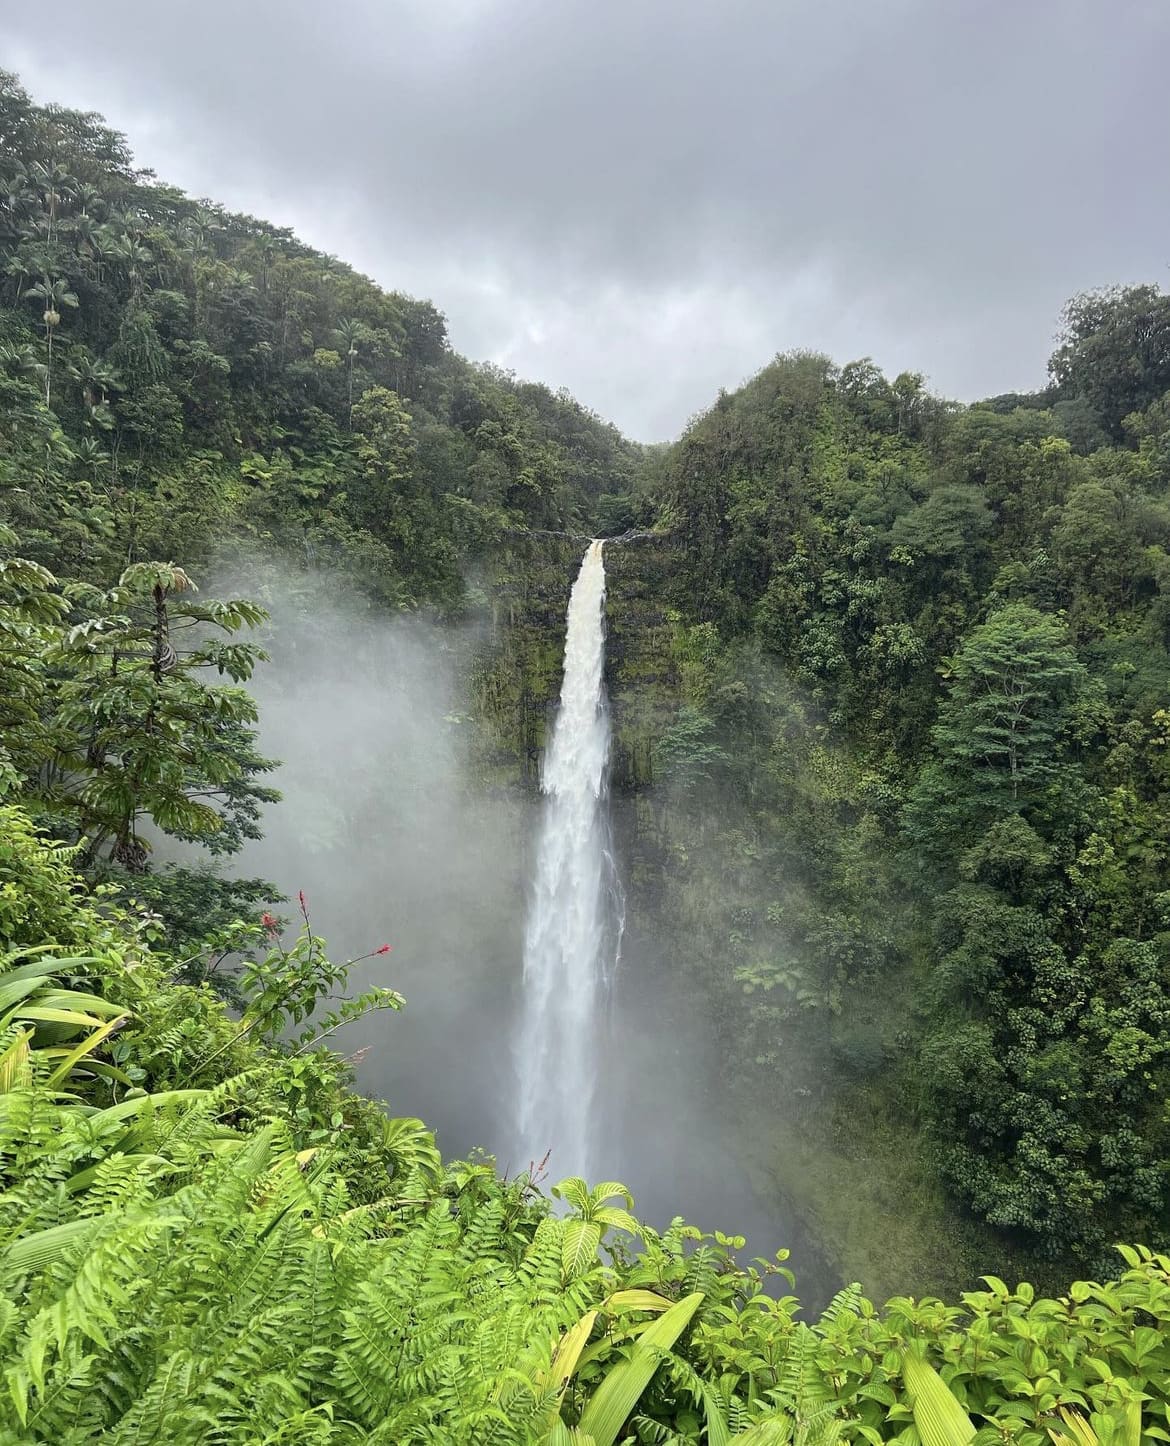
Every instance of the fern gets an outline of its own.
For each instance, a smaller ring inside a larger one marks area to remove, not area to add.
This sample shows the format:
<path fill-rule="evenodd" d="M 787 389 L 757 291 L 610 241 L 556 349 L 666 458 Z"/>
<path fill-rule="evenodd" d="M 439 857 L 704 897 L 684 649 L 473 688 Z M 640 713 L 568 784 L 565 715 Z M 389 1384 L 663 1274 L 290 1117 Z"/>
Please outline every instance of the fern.
<path fill-rule="evenodd" d="M 234 1053 L 248 1068 L 222 1081 L 115 1098 L 113 1077 L 75 1073 L 64 1096 L 49 1083 L 64 1058 L 17 1020 L 0 1029 L 0 1360 L 0 1446 L 286 1446 L 320 1442 L 390 1446 L 590 1446 L 637 1441 L 715 1446 L 816 1446 L 907 1439 L 913 1412 L 927 1420 L 902 1366 L 909 1343 L 929 1347 L 964 1408 L 1028 1440 L 1046 1427 L 1034 1412 L 1045 1363 L 1093 1358 L 1112 1375 L 1080 1384 L 1094 1421 L 1124 1396 L 1129 1434 L 1158 1424 L 1170 1406 L 1170 1261 L 1149 1251 L 1128 1253 L 1125 1279 L 1055 1303 L 1001 1293 L 966 1297 L 973 1325 L 939 1302 L 893 1301 L 881 1317 L 853 1285 L 838 1293 L 815 1325 L 797 1323 L 795 1298 L 770 1299 L 761 1274 L 734 1267 L 722 1238 L 675 1220 L 663 1233 L 638 1225 L 623 1187 L 568 1179 L 558 1189 L 573 1213 L 556 1217 L 526 1177 L 503 1183 L 483 1158 L 445 1167 L 418 1120 L 387 1120 L 338 1088 L 327 1098 L 340 1104 L 307 1128 L 287 1107 L 288 1057 L 246 1042 Z M 148 1060 L 172 1039 L 180 1051 L 194 1050 L 181 1013 L 210 1007 L 197 989 L 151 1001 L 146 985 L 119 975 L 149 1025 L 119 1042 L 119 1060 Z M 27 978 L 50 999 L 63 970 L 47 963 Z M 215 1042 L 232 1035 L 221 1014 L 201 1016 Z M 1011 1416 L 995 1394 L 1012 1379 Z M 155 1078 L 173 1080 L 184 1056 Z M 1046 1332 L 1057 1347 L 1032 1349 Z M 314 1078 L 334 1080 L 328 1060 Z M 1148 1358 L 1140 1386 L 1129 1379 Z"/>
<path fill-rule="evenodd" d="M 33 1314 L 16 1349 L 17 1360 L 6 1373 L 19 1418 L 27 1421 L 30 1394 L 44 1395 L 47 1374 L 55 1357 L 66 1359 L 66 1349 L 74 1332 L 98 1347 L 108 1347 L 110 1334 L 117 1328 L 119 1316 L 129 1310 L 139 1278 L 139 1268 L 146 1255 L 178 1221 L 178 1216 L 155 1214 L 111 1221 L 97 1242 L 88 1246 L 79 1268 L 65 1291 Z"/>
<path fill-rule="evenodd" d="M 823 1311 L 816 1328 L 818 1334 L 827 1335 L 843 1316 L 855 1314 L 862 1299 L 862 1290 L 859 1283 L 851 1283 L 838 1291 Z"/>

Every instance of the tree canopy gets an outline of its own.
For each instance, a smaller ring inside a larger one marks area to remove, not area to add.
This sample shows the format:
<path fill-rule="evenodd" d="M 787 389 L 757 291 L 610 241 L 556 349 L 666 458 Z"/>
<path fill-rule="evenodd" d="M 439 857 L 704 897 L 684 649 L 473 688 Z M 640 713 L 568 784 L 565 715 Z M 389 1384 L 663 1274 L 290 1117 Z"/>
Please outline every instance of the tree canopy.
<path fill-rule="evenodd" d="M 1044 390 L 961 405 L 932 395 L 921 375 L 790 351 L 714 402 L 671 448 L 640 449 L 566 395 L 457 356 L 436 305 L 385 289 L 266 222 L 187 197 L 143 170 L 100 116 L 33 102 L 0 71 L 0 1340 L 6 1345 L 0 1442 L 174 1441 L 768 1442 L 946 1439 L 1128 1441 L 1166 1439 L 1170 1118 L 1170 297 L 1151 284 L 1073 297 Z M 269 883 L 151 865 L 152 834 L 228 856 L 257 835 L 270 788 L 250 691 L 264 608 L 199 592 L 204 567 L 224 554 L 292 576 L 337 567 L 380 608 L 481 615 L 493 646 L 474 655 L 474 726 L 529 776 L 540 744 L 536 679 L 556 671 L 566 576 L 548 607 L 533 558 L 546 535 L 636 530 L 609 601 L 618 743 L 629 755 L 631 899 L 669 963 L 672 1004 L 708 1017 L 720 1052 L 730 1138 L 757 1146 L 761 1098 L 826 1149 L 851 1148 L 854 1188 L 912 1155 L 960 1228 L 1062 1281 L 1055 1299 L 990 1275 L 957 1306 L 898 1297 L 880 1312 L 851 1287 L 814 1323 L 800 1322 L 779 1257 L 742 1269 L 735 1237 L 641 1224 L 618 1182 L 561 1181 L 557 1211 L 533 1172 L 503 1181 L 490 1161 L 443 1163 L 425 1126 L 366 1101 L 331 1039 L 357 1018 L 404 1002 L 382 985 L 354 995 L 301 908 L 291 931 Z M 630 623 L 650 619 L 635 667 Z"/>

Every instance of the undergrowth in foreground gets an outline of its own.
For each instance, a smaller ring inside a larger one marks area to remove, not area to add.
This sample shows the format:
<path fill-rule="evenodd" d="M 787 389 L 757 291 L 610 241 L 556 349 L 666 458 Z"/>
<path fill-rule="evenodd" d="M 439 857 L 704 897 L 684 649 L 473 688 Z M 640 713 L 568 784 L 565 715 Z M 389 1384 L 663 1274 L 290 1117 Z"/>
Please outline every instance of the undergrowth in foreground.
<path fill-rule="evenodd" d="M 393 1118 L 351 1091 L 345 1062 L 321 1043 L 319 1028 L 288 1040 L 314 991 L 345 989 L 347 968 L 328 965 L 308 927 L 285 949 L 270 918 L 260 928 L 271 948 L 243 977 L 238 1018 L 209 987 L 172 982 L 173 963 L 142 943 L 143 919 L 77 890 L 67 852 L 44 845 L 6 808 L 0 865 L 0 1305 L 0 1446 L 85 1443 L 534 1442 L 603 1446 L 618 1442 L 731 1442 L 1170 1441 L 1170 1259 L 1126 1247 L 1124 1274 L 1105 1284 L 1076 1283 L 1058 1300 L 992 1278 L 958 1305 L 895 1298 L 880 1312 L 852 1286 L 815 1321 L 802 1320 L 797 1296 L 767 1294 L 769 1279 L 788 1276 L 780 1261 L 736 1265 L 737 1238 L 703 1233 L 677 1220 L 661 1235 L 638 1221 L 621 1185 L 565 1180 L 558 1213 L 528 1174 L 504 1181 L 489 1162 L 444 1163 L 421 1121 Z M 384 990 L 354 1005 L 397 1007 Z M 33 927 L 62 941 L 47 947 L 28 937 Z"/>

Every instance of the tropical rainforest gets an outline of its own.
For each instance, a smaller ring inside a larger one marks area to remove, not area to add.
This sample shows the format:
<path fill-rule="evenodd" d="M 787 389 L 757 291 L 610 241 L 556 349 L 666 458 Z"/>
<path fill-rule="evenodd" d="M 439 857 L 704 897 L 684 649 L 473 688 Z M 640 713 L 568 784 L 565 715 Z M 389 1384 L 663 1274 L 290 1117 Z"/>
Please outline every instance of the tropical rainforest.
<path fill-rule="evenodd" d="M 572 399 L 455 354 L 437 308 L 381 287 L 280 229 L 188 197 L 143 170 L 99 116 L 32 102 L 13 75 L 0 78 L 0 1443 L 613 1442 L 1127 1442 L 1170 1440 L 1170 1074 L 1170 300 L 1154 285 L 1105 289 L 1069 301 L 1045 389 L 962 405 L 931 395 L 921 376 L 791 352 L 714 402 L 672 447 L 637 446 Z M 719 1039 L 728 1136 L 779 1147 L 831 1253 L 893 1298 L 876 1307 L 857 1284 L 804 1313 L 782 1250 L 745 1265 L 734 1221 L 648 1225 L 623 1186 L 442 1158 L 427 1125 L 366 1097 L 345 1033 L 360 1018 L 409 1032 L 403 997 L 353 960 L 333 963 L 305 902 L 230 870 L 279 798 L 250 681 L 265 663 L 263 606 L 196 586 L 226 561 L 237 578 L 346 576 L 375 617 L 422 611 L 442 628 L 483 621 L 467 663 L 482 786 L 530 788 L 556 696 L 565 596 L 586 537 L 625 535 L 612 551 L 610 617 L 615 791 L 630 900 L 676 989 Z"/>

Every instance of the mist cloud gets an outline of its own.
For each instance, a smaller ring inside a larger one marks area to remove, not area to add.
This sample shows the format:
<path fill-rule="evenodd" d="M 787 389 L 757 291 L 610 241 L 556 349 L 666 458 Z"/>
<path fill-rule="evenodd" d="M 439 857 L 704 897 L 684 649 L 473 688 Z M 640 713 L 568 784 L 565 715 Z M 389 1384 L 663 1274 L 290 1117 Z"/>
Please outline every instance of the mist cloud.
<path fill-rule="evenodd" d="M 266 809 L 263 837 L 227 864 L 237 876 L 266 876 L 294 901 L 282 909 L 296 927 L 298 889 L 306 894 L 314 931 L 324 936 L 333 960 L 362 956 L 389 942 L 393 951 L 358 964 L 351 984 L 395 987 L 407 997 L 403 1014 L 378 1013 L 345 1028 L 329 1042 L 356 1062 L 358 1088 L 386 1101 L 392 1114 L 422 1117 L 435 1130 L 448 1159 L 483 1147 L 512 1175 L 531 1163 L 517 1141 L 523 940 L 542 802 L 491 754 L 486 722 L 476 718 L 471 689 L 477 664 L 496 643 L 485 622 L 453 627 L 375 611 L 335 573 L 301 574 L 286 561 L 253 557 L 201 580 L 209 596 L 251 595 L 271 610 L 263 641 L 272 655 L 249 685 L 260 706 L 260 750 L 282 762 L 273 779 L 284 799 Z M 726 1126 L 725 1057 L 704 994 L 702 961 L 691 960 L 685 980 L 656 923 L 667 896 L 644 876 L 632 890 L 623 955 L 607 1017 L 594 1042 L 600 1176 L 628 1183 L 645 1218 L 663 1228 L 678 1211 L 702 1224 L 744 1232 L 752 1255 L 793 1246 L 806 1298 L 826 1300 L 838 1282 L 765 1170 L 755 1173 L 736 1150 Z M 613 799 L 620 868 L 627 845 L 636 852 L 637 806 L 631 798 Z M 557 1180 L 567 1168 L 560 1142 L 552 1139 L 548 1179 Z M 175 852 L 160 840 L 159 863 Z"/>
<path fill-rule="evenodd" d="M 273 779 L 284 798 L 266 810 L 263 837 L 230 862 L 233 874 L 268 877 L 294 902 L 282 909 L 297 927 L 297 891 L 305 892 L 314 931 L 325 937 L 331 959 L 361 958 L 389 942 L 393 951 L 357 965 L 352 983 L 360 990 L 374 984 L 399 989 L 408 1001 L 403 1015 L 377 1014 L 343 1031 L 336 1042 L 345 1054 L 365 1050 L 358 1083 L 401 1115 L 419 1115 L 435 1128 L 448 1155 L 505 1145 L 514 1108 L 510 1023 L 522 938 L 529 807 L 521 792 L 488 786 L 475 760 L 477 737 L 467 693 L 469 651 L 479 639 L 467 629 L 444 629 L 416 617 L 374 613 L 334 575 L 303 576 L 260 566 L 246 583 L 225 576 L 208 584 L 213 596 L 250 592 L 271 610 L 266 642 L 272 661 L 261 665 L 249 686 L 260 707 L 260 749 L 281 763 Z"/>
<path fill-rule="evenodd" d="M 96 107 L 129 132 L 142 160 L 187 189 L 287 224 L 391 286 L 431 296 L 448 314 L 458 347 L 573 391 L 641 439 L 676 435 L 690 413 L 788 346 L 818 346 L 843 360 L 870 352 L 888 370 L 924 368 L 941 391 L 966 397 L 1041 384 L 1059 307 L 1072 291 L 1095 284 L 1165 277 L 1170 198 L 1161 182 L 1170 132 L 1161 60 L 1170 45 L 1170 10 L 1157 0 L 961 4 L 958 0 L 836 0 L 816 6 L 760 0 L 701 3 L 505 0 L 352 0 L 325 9 L 306 0 L 85 6 L 71 0 L 0 20 L 5 56 L 40 98 Z"/>

